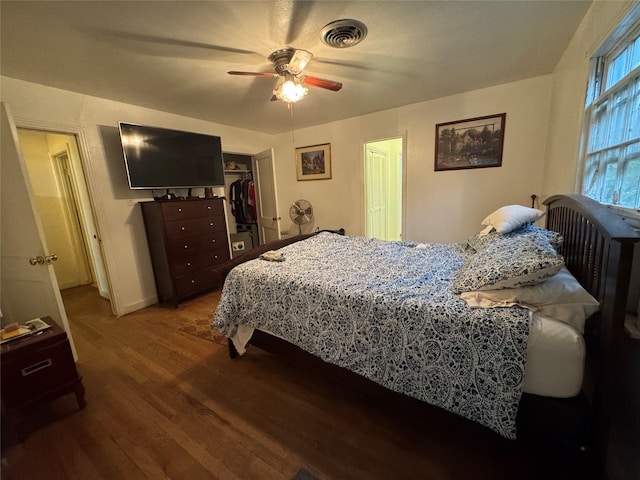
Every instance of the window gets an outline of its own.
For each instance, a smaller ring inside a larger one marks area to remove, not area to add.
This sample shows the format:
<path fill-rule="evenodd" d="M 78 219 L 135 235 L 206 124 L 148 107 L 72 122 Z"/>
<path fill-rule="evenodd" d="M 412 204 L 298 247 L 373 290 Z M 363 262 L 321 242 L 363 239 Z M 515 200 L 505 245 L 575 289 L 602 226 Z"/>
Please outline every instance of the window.
<path fill-rule="evenodd" d="M 592 73 L 588 88 L 584 124 L 581 193 L 603 203 L 631 209 L 640 210 L 640 23 L 636 22 L 621 35 L 619 31 L 613 32 L 619 38 L 614 42 L 611 38 L 605 45 L 606 51 L 600 51 L 592 60 Z M 635 19 L 640 9 L 634 7 Z"/>

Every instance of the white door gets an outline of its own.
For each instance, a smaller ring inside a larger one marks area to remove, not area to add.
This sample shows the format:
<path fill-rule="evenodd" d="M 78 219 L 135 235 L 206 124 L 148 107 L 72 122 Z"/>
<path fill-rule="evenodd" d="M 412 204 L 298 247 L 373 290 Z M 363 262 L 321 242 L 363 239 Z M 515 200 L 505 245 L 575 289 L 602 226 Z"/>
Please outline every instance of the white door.
<path fill-rule="evenodd" d="M 260 240 L 262 244 L 280 239 L 280 218 L 277 205 L 276 184 L 275 179 L 273 149 L 270 149 L 254 155 L 255 163 L 255 170 L 254 181 L 257 182 L 258 221 L 258 225 L 260 229 Z"/>
<path fill-rule="evenodd" d="M 387 234 L 386 230 L 387 222 L 387 208 L 385 196 L 386 192 L 385 190 L 387 174 L 388 158 L 388 152 L 383 150 L 379 150 L 367 145 L 366 151 L 365 172 L 366 181 L 365 186 L 366 222 L 366 236 L 371 238 L 386 239 Z"/>
<path fill-rule="evenodd" d="M 368 237 L 386 240 L 400 240 L 402 236 L 403 202 L 404 204 L 403 173 L 403 137 L 397 137 L 389 139 L 365 143 L 364 153 L 365 157 L 364 167 L 365 181 L 365 233 Z"/>
<path fill-rule="evenodd" d="M 3 317 L 9 322 L 22 322 L 39 317 L 50 316 L 67 331 L 74 357 L 77 358 L 66 314 L 50 258 L 54 253 L 47 250 L 41 223 L 34 206 L 29 178 L 19 145 L 17 131 L 9 107 L 3 101 L 2 106 L 1 132 L 0 205 L 1 232 L 0 239 L 0 303 Z M 31 264 L 30 259 L 43 259 L 42 263 Z"/>

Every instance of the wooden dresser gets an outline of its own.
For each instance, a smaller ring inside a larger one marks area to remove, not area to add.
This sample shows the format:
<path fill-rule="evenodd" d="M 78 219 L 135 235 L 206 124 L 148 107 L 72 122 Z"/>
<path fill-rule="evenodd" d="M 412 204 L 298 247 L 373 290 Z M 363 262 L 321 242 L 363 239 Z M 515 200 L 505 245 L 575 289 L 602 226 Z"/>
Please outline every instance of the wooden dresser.
<path fill-rule="evenodd" d="M 222 280 L 215 267 L 230 258 L 228 236 L 222 198 L 197 198 L 184 200 L 141 202 L 145 226 L 154 272 L 159 302 L 169 302 L 176 306 L 183 299 L 210 289 L 220 287 Z"/>

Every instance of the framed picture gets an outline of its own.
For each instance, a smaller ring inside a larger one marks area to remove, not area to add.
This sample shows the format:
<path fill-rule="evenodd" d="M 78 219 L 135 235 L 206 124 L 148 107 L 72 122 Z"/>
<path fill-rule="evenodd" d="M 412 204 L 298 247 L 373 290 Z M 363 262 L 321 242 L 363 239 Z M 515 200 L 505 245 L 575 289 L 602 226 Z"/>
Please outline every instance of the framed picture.
<path fill-rule="evenodd" d="M 330 144 L 316 145 L 296 148 L 295 153 L 297 176 L 297 181 L 308 180 L 312 180 L 331 179 L 331 153 Z"/>
<path fill-rule="evenodd" d="M 435 159 L 435 171 L 492 167 L 498 167 L 502 165 L 502 160 L 506 113 L 473 118 L 438 124 L 436 126 Z"/>

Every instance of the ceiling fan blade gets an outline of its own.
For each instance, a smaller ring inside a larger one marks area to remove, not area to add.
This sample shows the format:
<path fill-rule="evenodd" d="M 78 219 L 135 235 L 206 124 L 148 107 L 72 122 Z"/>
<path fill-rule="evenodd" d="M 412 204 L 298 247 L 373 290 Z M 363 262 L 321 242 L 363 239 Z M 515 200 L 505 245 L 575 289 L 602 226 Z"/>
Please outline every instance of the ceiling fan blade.
<path fill-rule="evenodd" d="M 339 91 L 342 87 L 342 83 L 311 76 L 305 76 L 301 78 L 301 82 L 305 84 L 334 91 Z"/>
<path fill-rule="evenodd" d="M 264 72 L 256 72 L 234 71 L 228 71 L 227 73 L 231 75 L 252 76 L 254 76 L 276 78 L 280 77 L 280 75 L 276 73 Z"/>
<path fill-rule="evenodd" d="M 108 41 L 110 45 L 115 45 L 149 55 L 168 57 L 201 59 L 212 58 L 212 52 L 216 52 L 233 54 L 252 55 L 256 57 L 264 58 L 262 54 L 254 51 L 226 46 L 193 41 L 155 35 L 150 35 L 131 32 L 126 32 L 109 29 L 98 29 L 92 33 L 100 39 Z"/>
<path fill-rule="evenodd" d="M 287 71 L 292 74 L 296 75 L 302 72 L 313 56 L 311 52 L 304 50 L 296 49 L 293 54 L 287 66 Z"/>

